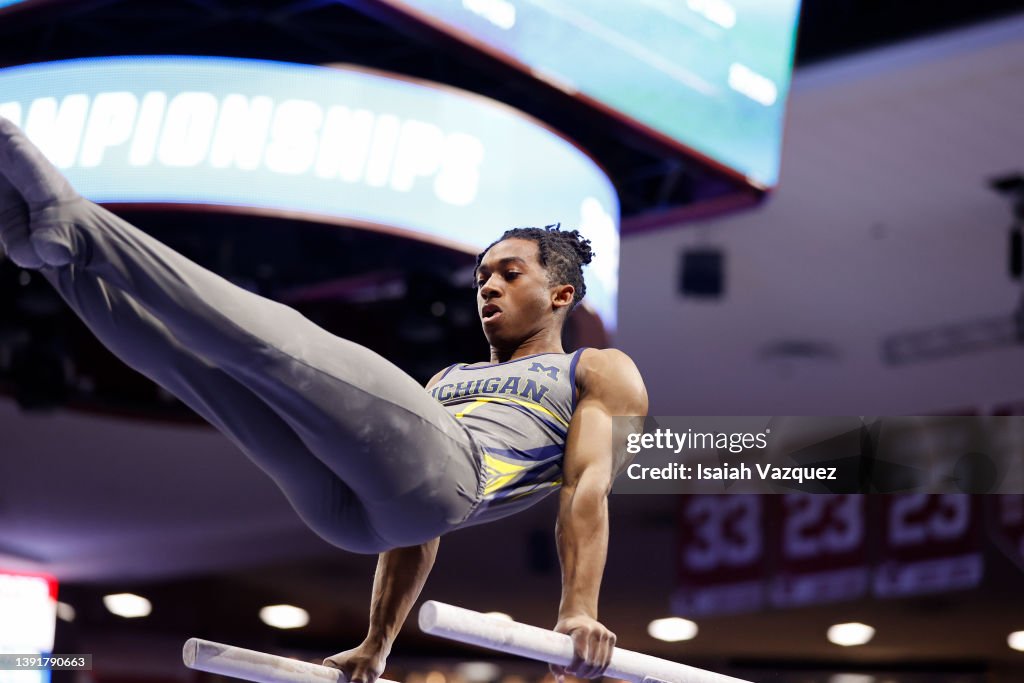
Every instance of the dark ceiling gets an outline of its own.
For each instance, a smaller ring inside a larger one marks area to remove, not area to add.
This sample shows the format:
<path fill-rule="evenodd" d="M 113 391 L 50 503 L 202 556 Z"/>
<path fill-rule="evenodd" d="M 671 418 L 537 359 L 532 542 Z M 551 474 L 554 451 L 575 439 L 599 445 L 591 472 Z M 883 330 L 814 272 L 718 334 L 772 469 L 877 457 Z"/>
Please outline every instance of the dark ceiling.
<path fill-rule="evenodd" d="M 1022 4 L 1011 0 L 976 0 L 972 2 L 958 2 L 954 0 L 900 0 L 896 2 L 881 0 L 803 0 L 800 17 L 800 32 L 797 47 L 797 67 L 833 58 L 845 54 L 955 28 L 1019 12 Z"/>

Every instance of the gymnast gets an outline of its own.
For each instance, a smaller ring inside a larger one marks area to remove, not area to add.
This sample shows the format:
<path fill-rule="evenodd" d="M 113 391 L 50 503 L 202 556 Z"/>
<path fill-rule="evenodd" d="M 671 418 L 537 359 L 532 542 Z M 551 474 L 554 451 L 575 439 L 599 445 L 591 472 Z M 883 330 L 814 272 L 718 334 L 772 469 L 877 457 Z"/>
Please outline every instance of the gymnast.
<path fill-rule="evenodd" d="M 647 411 L 647 393 L 634 363 L 619 350 L 584 349 L 564 354 L 560 337 L 567 315 L 586 293 L 581 268 L 592 259 L 589 243 L 574 230 L 523 228 L 508 230 L 477 257 L 477 308 L 490 349 L 490 362 L 452 365 L 436 374 L 424 389 L 400 369 L 367 348 L 328 333 L 288 307 L 246 291 L 195 264 L 108 211 L 81 197 L 16 126 L 0 117 L 0 241 L 16 265 L 39 270 L 91 330 L 116 356 L 172 393 L 216 427 L 274 480 L 304 522 L 327 542 L 350 551 L 379 554 L 372 592 L 368 633 L 361 645 L 323 660 L 353 682 L 372 683 L 382 674 L 391 647 L 434 563 L 440 536 L 457 528 L 492 521 L 528 507 L 553 490 L 559 490 L 556 537 L 562 573 L 562 592 L 555 630 L 573 637 L 574 662 L 552 670 L 589 678 L 600 676 L 608 664 L 616 636 L 597 620 L 599 587 L 606 559 L 608 532 L 607 498 L 613 480 L 629 462 L 623 443 L 613 443 L 612 416 L 643 417 Z"/>

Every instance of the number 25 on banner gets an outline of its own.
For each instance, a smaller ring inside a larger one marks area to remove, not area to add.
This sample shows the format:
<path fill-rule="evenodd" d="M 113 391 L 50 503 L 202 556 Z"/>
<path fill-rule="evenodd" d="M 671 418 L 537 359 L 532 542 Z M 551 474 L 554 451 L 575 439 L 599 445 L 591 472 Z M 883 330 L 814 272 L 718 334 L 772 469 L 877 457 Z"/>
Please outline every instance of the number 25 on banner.
<path fill-rule="evenodd" d="M 881 549 L 881 560 L 875 573 L 874 589 L 879 596 L 890 597 L 974 587 L 981 580 L 983 565 L 981 550 L 980 498 L 961 494 L 904 494 L 884 497 L 885 533 Z"/>

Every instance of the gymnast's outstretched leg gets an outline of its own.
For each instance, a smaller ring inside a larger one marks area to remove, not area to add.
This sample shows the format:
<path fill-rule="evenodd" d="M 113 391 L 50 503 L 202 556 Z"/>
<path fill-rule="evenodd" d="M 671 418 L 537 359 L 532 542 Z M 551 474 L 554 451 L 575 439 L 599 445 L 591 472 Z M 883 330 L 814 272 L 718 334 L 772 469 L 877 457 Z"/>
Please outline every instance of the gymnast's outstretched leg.
<path fill-rule="evenodd" d="M 98 277 L 128 296 L 163 325 L 182 346 L 245 386 L 277 414 L 320 461 L 356 491 L 382 535 L 394 545 L 418 543 L 453 526 L 470 513 L 478 495 L 479 467 L 471 441 L 459 424 L 406 374 L 370 350 L 327 333 L 291 309 L 245 291 L 202 268 L 103 209 L 81 198 L 16 127 L 0 118 L 0 169 L 29 206 L 31 235 L 26 238 L 5 228 L 4 237 L 12 256 L 31 267 L 33 258 L 59 268 L 73 267 Z M 124 333 L 116 327 L 110 331 L 114 338 Z"/>
<path fill-rule="evenodd" d="M 254 394 L 225 373 L 183 348 L 162 324 L 122 292 L 86 272 L 69 266 L 60 268 L 44 267 L 42 273 L 98 338 L 123 361 L 175 395 L 224 434 L 274 480 L 304 522 L 321 537 L 337 546 L 361 552 L 377 552 L 388 545 L 375 533 L 372 522 L 356 493 L 311 453 L 286 423 Z"/>

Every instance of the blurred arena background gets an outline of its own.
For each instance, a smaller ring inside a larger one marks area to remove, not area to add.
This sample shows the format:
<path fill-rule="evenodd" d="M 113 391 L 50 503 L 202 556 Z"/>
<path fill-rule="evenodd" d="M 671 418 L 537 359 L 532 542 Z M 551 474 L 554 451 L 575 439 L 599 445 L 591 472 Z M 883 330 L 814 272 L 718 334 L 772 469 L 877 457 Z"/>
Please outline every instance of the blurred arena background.
<path fill-rule="evenodd" d="M 608 254 L 606 298 L 574 317 L 567 345 L 615 345 L 634 357 L 647 383 L 654 415 L 1024 415 L 1024 315 L 1020 226 L 1024 213 L 1024 19 L 1019 2 L 805 0 L 766 6 L 793 14 L 774 86 L 752 70 L 729 71 L 730 87 L 744 99 L 732 123 L 782 147 L 747 157 L 728 148 L 735 135 L 721 119 L 673 138 L 676 118 L 689 120 L 663 83 L 638 84 L 642 71 L 591 76 L 636 94 L 616 103 L 617 87 L 594 95 L 562 74 L 501 55 L 495 31 L 540 9 L 582 32 L 559 50 L 585 66 L 595 36 L 663 73 L 698 74 L 724 50 L 761 45 L 759 36 L 728 37 L 754 15 L 768 27 L 772 13 L 752 3 L 711 0 L 646 0 L 588 6 L 623 18 L 609 29 L 573 2 L 498 0 L 438 4 L 488 21 L 490 31 L 475 35 L 427 20 L 410 1 L 30 0 L 0 3 L 0 105 L 47 96 L 51 73 L 24 67 L 58 60 L 125 56 L 207 56 L 325 65 L 437 84 L 463 102 L 496 101 L 491 111 L 561 144 L 552 154 L 593 172 L 599 200 L 538 222 L 592 223 Z M 20 641 L 56 606 L 55 653 L 93 653 L 90 672 L 52 672 L 54 683 L 195 683 L 216 678 L 181 667 L 180 644 L 191 635 L 317 661 L 362 639 L 375 559 L 334 550 L 304 527 L 269 479 L 181 405 L 106 353 L 40 278 L 0 259 L 0 651 Z M 623 647 L 765 683 L 1006 683 L 1023 680 L 1024 612 L 1024 496 L 901 496 L 615 496 L 601 615 Z M 469 286 L 474 250 L 501 232 L 519 204 L 543 201 L 553 156 L 516 164 L 480 191 L 512 193 L 463 226 L 432 204 L 381 201 L 375 187 L 353 187 L 344 201 L 367 201 L 364 214 L 222 198 L 216 185 L 165 195 L 176 178 L 122 168 L 115 188 L 96 186 L 112 209 L 230 280 L 294 306 L 330 331 L 369 345 L 422 381 L 452 361 L 478 361 L 486 352 Z M 551 499 L 516 518 L 446 536 L 424 596 L 550 628 L 556 615 L 559 583 Z M 533 683 L 546 677 L 545 667 L 421 636 L 410 619 L 385 674 L 404 683 Z M 260 619 L 261 608 L 282 603 L 306 610 L 308 624 L 282 630 Z M 116 616 L 104 597 L 126 592 L 149 600 L 147 616 Z M 830 627 L 851 622 L 873 627 L 867 643 L 843 646 Z M 685 617 L 680 635 L 651 636 L 652 620 Z M 1014 432 L 1001 445 L 1024 458 L 1024 433 Z M 35 682 L 42 679 L 0 670 L 0 681 Z M 755 117 L 758 107 L 775 111 L 780 129 Z M 88 184 L 85 156 L 70 165 Z M 661 13 L 663 22 L 637 22 L 644 12 Z M 526 29 L 510 49 L 529 49 Z M 71 80 L 53 98 L 78 92 Z M 722 148 L 699 147 L 717 134 Z M 137 181 L 152 198 L 130 194 Z M 638 121 L 656 108 L 664 118 Z"/>

